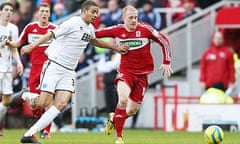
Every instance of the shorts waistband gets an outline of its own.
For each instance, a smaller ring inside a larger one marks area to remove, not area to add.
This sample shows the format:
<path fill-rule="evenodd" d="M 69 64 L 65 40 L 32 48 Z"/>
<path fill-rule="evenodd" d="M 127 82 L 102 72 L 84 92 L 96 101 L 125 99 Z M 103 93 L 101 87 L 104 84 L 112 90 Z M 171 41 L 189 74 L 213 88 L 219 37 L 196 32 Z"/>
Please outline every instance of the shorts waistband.
<path fill-rule="evenodd" d="M 67 67 L 62 65 L 63 64 L 59 64 L 59 63 L 49 59 L 49 62 L 52 62 L 68 70 L 73 71 L 75 70 L 68 68 Z"/>

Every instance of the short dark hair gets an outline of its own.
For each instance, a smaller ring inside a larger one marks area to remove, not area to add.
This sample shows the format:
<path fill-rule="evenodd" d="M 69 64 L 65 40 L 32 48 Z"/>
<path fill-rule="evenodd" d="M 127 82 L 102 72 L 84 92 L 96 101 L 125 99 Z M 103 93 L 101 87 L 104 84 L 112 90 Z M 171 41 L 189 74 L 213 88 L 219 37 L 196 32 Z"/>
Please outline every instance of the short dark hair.
<path fill-rule="evenodd" d="M 89 9 L 91 6 L 95 6 L 98 7 L 97 3 L 94 3 L 96 2 L 89 0 L 87 0 L 83 2 L 81 6 L 81 10 L 85 9 Z"/>
<path fill-rule="evenodd" d="M 144 2 L 143 5 L 148 4 L 149 5 L 153 5 L 153 3 L 149 0 L 148 0 Z"/>
<path fill-rule="evenodd" d="M 2 9 L 6 6 L 9 6 L 13 8 L 14 11 L 14 7 L 13 4 L 9 2 L 4 2 L 6 3 L 2 3 L 0 6 L 0 10 L 4 10 Z"/>

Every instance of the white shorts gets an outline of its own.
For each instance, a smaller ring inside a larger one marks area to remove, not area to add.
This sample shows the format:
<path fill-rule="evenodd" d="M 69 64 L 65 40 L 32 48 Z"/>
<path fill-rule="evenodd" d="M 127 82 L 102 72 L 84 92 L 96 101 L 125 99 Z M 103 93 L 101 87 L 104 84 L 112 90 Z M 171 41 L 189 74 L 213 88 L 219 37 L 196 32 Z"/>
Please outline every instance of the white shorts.
<path fill-rule="evenodd" d="M 50 92 L 51 93 L 55 93 L 56 90 L 64 90 L 72 92 L 76 91 L 75 90 L 75 80 L 76 72 L 72 70 L 67 69 L 60 65 L 54 62 L 50 61 L 46 61 L 44 64 L 41 75 L 41 78 L 39 88 L 42 91 Z"/>
<path fill-rule="evenodd" d="M 10 95 L 13 93 L 12 80 L 13 82 L 12 74 L 11 72 L 7 72 L 3 73 L 4 72 L 0 72 L 0 93 L 4 95 Z"/>

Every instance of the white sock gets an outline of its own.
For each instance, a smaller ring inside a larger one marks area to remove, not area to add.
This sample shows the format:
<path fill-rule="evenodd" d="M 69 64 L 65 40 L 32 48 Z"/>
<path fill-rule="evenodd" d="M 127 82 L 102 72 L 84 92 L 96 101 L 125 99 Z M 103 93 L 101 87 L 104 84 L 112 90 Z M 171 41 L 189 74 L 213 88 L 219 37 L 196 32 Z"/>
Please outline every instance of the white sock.
<path fill-rule="evenodd" d="M 53 121 L 53 120 L 60 112 L 55 106 L 51 106 L 46 112 L 44 112 L 40 119 L 23 135 L 26 136 L 26 137 L 34 135 L 35 133 L 43 129 Z"/>
<path fill-rule="evenodd" d="M 7 107 L 3 105 L 2 101 L 0 104 L 0 121 L 3 119 L 7 111 Z"/>
<path fill-rule="evenodd" d="M 30 92 L 24 92 L 21 97 L 22 97 L 23 100 L 32 99 L 37 97 L 38 95 L 39 97 L 39 94 Z"/>

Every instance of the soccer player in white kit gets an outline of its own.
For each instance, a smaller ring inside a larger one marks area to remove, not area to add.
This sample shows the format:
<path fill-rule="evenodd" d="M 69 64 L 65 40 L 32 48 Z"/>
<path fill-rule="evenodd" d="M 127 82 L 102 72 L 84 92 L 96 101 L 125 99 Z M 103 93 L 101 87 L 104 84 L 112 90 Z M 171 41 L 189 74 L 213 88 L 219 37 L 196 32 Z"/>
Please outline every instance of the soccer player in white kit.
<path fill-rule="evenodd" d="M 51 6 L 47 3 L 40 3 L 38 7 L 38 11 L 37 12 L 38 16 L 38 20 L 36 21 L 31 22 L 25 26 L 19 37 L 18 41 L 13 41 L 9 42 L 8 46 L 19 48 L 22 44 L 31 43 L 35 41 L 45 34 L 51 30 L 55 29 L 58 26 L 48 21 L 51 14 Z M 28 82 L 29 91 L 31 92 L 40 94 L 40 90 L 38 88 L 40 82 L 40 78 L 41 72 L 44 62 L 48 59 L 44 51 L 45 51 L 51 42 L 52 41 L 49 41 L 45 43 L 40 45 L 33 49 L 29 55 L 30 56 L 30 60 L 31 66 Z M 40 132 L 40 138 L 50 138 L 50 132 L 51 124 L 41 131 Z M 43 112 L 43 109 L 35 109 L 32 111 L 35 117 L 39 119 Z M 18 99 L 18 96 L 14 98 Z"/>
<path fill-rule="evenodd" d="M 23 66 L 20 59 L 19 54 L 16 48 L 12 48 L 8 46 L 3 45 L 3 40 L 7 39 L 12 40 L 17 40 L 18 38 L 18 30 L 17 26 L 11 23 L 10 22 L 11 19 L 13 15 L 14 8 L 12 4 L 10 3 L 2 3 L 0 7 L 0 58 L 0 93 L 2 97 L 2 101 L 0 104 L 0 121 L 2 120 L 5 115 L 7 111 L 7 108 L 11 100 L 11 96 L 13 92 L 12 83 L 13 78 L 12 77 L 12 59 L 13 57 L 17 64 L 17 71 L 19 75 L 21 75 L 23 71 Z M 0 135 L 4 135 L 3 134 L 0 128 Z"/>
<path fill-rule="evenodd" d="M 38 45 L 44 43 L 52 38 L 56 38 L 50 45 L 46 51 L 46 53 L 48 56 L 48 60 L 45 64 L 43 68 L 41 77 L 40 86 L 41 91 L 40 95 L 28 92 L 23 92 L 22 97 L 25 100 L 29 101 L 32 106 L 36 108 L 43 107 L 50 107 L 33 126 L 25 133 L 21 139 L 21 143 L 39 143 L 33 135 L 48 125 L 64 108 L 67 104 L 70 99 L 75 87 L 75 69 L 77 65 L 80 55 L 82 54 L 88 43 L 101 47 L 112 49 L 117 51 L 123 54 L 127 52 L 129 46 L 123 45 L 119 46 L 114 44 L 106 43 L 95 37 L 94 29 L 91 23 L 96 19 L 99 10 L 98 6 L 95 2 L 91 1 L 84 1 L 81 7 L 81 16 L 73 17 L 66 21 L 57 28 L 51 31 L 42 37 L 38 40 L 28 45 L 24 46 L 21 50 L 22 54 L 31 52 L 30 51 Z M 53 104 L 53 96 L 55 96 L 55 100 Z"/>

